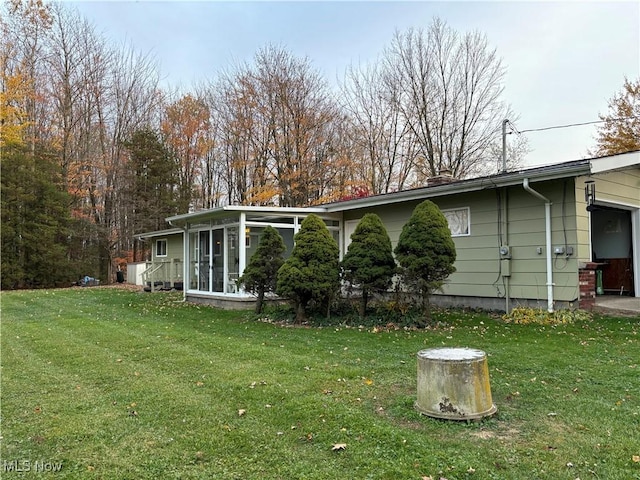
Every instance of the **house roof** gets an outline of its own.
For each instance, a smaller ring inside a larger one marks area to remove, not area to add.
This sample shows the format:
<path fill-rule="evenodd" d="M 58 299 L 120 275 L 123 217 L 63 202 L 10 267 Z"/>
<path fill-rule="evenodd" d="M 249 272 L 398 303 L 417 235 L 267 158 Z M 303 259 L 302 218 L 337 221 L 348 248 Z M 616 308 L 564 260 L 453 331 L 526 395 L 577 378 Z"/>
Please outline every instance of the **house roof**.
<path fill-rule="evenodd" d="M 179 228 L 170 228 L 172 229 L 167 229 L 149 232 L 140 233 L 134 235 L 134 238 L 141 240 L 145 240 L 147 239 L 161 237 L 165 237 L 169 235 L 179 234 L 183 233 L 183 230 Z"/>
<path fill-rule="evenodd" d="M 537 182 L 604 172 L 640 165 L 640 150 L 616 155 L 572 161 L 475 178 L 451 181 L 447 183 L 429 186 L 349 200 L 330 203 L 324 205 L 328 212 L 344 211 L 382 205 L 454 194 L 470 192 L 522 184 L 525 178 L 532 182 Z"/>
<path fill-rule="evenodd" d="M 312 213 L 327 213 L 327 209 L 323 207 L 287 207 L 265 206 L 247 206 L 230 205 L 215 208 L 199 210 L 194 212 L 169 217 L 165 220 L 172 224 L 180 224 L 187 221 L 195 221 L 219 217 L 225 217 L 231 212 L 244 212 L 272 214 L 283 215 L 281 214 L 305 215 Z"/>
<path fill-rule="evenodd" d="M 241 206 L 230 205 L 172 216 L 166 219 L 171 225 L 183 225 L 188 222 L 228 216 L 233 212 L 241 212 L 304 215 L 311 213 L 324 214 L 408 201 L 510 186 L 522 184 L 525 178 L 531 183 L 570 177 L 582 176 L 627 168 L 640 165 L 640 150 L 615 155 L 571 161 L 468 179 L 451 181 L 447 183 L 376 195 L 355 199 L 334 202 L 312 207 Z M 136 238 L 148 238 L 182 232 L 180 228 L 136 235 Z"/>

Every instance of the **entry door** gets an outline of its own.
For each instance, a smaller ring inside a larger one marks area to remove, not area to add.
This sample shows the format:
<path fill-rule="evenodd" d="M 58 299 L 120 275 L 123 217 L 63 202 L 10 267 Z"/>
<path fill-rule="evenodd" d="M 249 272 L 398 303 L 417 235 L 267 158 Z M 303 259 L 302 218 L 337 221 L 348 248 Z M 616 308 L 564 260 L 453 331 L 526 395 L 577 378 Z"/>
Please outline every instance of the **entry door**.
<path fill-rule="evenodd" d="M 198 290 L 205 291 L 209 291 L 210 281 L 210 231 L 201 231 L 199 234 L 199 240 L 198 271 L 199 275 L 198 286 Z"/>
<path fill-rule="evenodd" d="M 346 253 L 351 242 L 351 236 L 354 232 L 361 219 L 355 220 L 349 220 L 344 223 L 344 248 L 343 255 Z"/>
<path fill-rule="evenodd" d="M 592 250 L 593 260 L 602 264 L 602 286 L 605 294 L 624 295 L 635 296 L 634 275 L 633 265 L 634 259 L 632 232 L 631 212 L 625 210 L 596 206 L 591 212 Z"/>
<path fill-rule="evenodd" d="M 220 228 L 212 231 L 213 237 L 213 250 L 212 291 L 217 292 L 224 292 L 224 229 Z"/>

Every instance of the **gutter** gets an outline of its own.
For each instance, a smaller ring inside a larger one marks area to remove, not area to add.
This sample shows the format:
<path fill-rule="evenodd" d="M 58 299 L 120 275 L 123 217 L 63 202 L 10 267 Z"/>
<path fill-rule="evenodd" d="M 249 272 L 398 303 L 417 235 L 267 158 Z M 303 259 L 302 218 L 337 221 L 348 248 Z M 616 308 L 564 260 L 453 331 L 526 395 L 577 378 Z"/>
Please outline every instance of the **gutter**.
<path fill-rule="evenodd" d="M 546 245 L 546 261 L 547 309 L 551 314 L 554 310 L 553 282 L 552 259 L 551 228 L 551 201 L 538 192 L 532 189 L 529 185 L 529 178 L 523 178 L 523 188 L 532 195 L 545 202 L 545 223 Z"/>

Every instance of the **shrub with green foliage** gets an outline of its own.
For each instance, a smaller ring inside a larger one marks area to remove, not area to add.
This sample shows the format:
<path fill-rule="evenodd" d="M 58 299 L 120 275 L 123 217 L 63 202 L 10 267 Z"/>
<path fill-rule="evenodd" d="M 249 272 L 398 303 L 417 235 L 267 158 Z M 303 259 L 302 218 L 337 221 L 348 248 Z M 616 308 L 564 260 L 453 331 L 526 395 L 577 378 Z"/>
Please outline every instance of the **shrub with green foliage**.
<path fill-rule="evenodd" d="M 351 237 L 351 242 L 341 264 L 344 279 L 350 286 L 356 285 L 361 289 L 362 294 L 359 312 L 361 319 L 365 316 L 367 305 L 371 294 L 377 292 L 386 290 L 390 287 L 392 278 L 396 271 L 396 264 L 393 256 L 391 242 L 387 232 L 379 216 L 370 212 L 362 218 Z"/>
<path fill-rule="evenodd" d="M 289 299 L 296 313 L 296 321 L 300 322 L 306 319 L 307 309 L 313 301 L 315 305 L 326 307 L 327 314 L 331 301 L 339 288 L 339 248 L 322 219 L 316 215 L 312 214 L 305 218 L 301 225 L 301 229 L 294 237 L 295 244 L 291 255 L 284 263 L 278 272 L 276 294 Z"/>
<path fill-rule="evenodd" d="M 275 291 L 277 283 L 277 273 L 284 262 L 283 255 L 286 249 L 283 239 L 277 230 L 271 226 L 267 226 L 262 233 L 259 244 L 255 252 L 252 256 L 243 274 L 238 280 L 238 286 L 242 286 L 249 292 L 255 294 L 257 298 L 255 310 L 256 313 L 261 313 L 264 305 L 264 298 L 266 293 Z"/>
<path fill-rule="evenodd" d="M 433 291 L 440 289 L 448 276 L 456 270 L 454 264 L 456 257 L 455 245 L 452 239 L 447 220 L 439 209 L 433 202 L 426 200 L 417 206 L 409 220 L 404 226 L 395 249 L 396 258 L 401 266 L 402 279 L 405 285 L 414 289 L 422 298 L 422 305 L 426 320 L 430 320 L 430 308 L 429 297 Z"/>

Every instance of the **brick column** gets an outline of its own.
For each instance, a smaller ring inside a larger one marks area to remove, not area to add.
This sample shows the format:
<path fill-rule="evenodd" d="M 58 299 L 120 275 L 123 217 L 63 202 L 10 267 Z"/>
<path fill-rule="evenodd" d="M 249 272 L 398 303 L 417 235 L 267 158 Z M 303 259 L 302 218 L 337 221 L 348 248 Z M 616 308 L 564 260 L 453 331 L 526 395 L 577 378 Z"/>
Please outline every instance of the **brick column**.
<path fill-rule="evenodd" d="M 591 311 L 595 307 L 596 291 L 596 276 L 597 264 L 592 262 L 586 262 L 579 269 L 579 290 L 580 294 L 579 301 L 579 308 L 585 310 Z"/>

